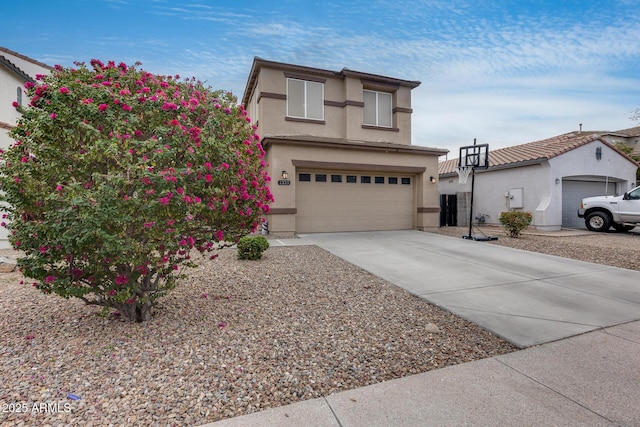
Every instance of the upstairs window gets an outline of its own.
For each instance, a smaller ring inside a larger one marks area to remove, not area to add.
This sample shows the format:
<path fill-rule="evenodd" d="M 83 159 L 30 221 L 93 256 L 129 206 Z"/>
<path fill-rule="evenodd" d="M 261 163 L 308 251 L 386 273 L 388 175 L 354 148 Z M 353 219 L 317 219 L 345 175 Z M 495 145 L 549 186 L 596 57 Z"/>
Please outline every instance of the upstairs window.
<path fill-rule="evenodd" d="M 16 101 L 19 106 L 22 106 L 22 89 L 19 85 L 17 88 Z"/>
<path fill-rule="evenodd" d="M 291 78 L 287 78 L 287 117 L 317 120 L 324 120 L 323 110 L 324 100 L 324 84 L 322 83 L 297 79 Z"/>
<path fill-rule="evenodd" d="M 383 127 L 392 127 L 392 93 L 374 91 L 368 90 L 364 90 L 364 124 L 367 125 Z"/>

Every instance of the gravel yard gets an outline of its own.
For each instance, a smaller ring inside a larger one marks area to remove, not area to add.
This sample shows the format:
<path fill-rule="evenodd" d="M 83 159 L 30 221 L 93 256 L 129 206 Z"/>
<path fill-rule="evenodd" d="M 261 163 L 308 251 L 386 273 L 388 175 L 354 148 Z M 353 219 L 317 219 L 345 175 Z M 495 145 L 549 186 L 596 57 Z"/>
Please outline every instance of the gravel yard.
<path fill-rule="evenodd" d="M 472 324 L 438 308 L 314 246 L 270 247 L 261 261 L 237 261 L 235 249 L 222 250 L 219 259 L 205 262 L 189 273 L 189 279 L 162 300 L 152 320 L 144 324 L 127 324 L 110 314 L 103 318 L 79 301 L 43 295 L 28 284 L 21 286 L 19 273 L 0 274 L 0 334 L 0 425 L 94 425 L 197 425 L 391 379 L 513 351 L 513 346 Z M 496 244 L 640 270 L 640 235 L 595 234 L 554 237 L 525 234 L 519 239 L 507 238 L 498 228 L 483 229 L 501 238 L 495 242 L 477 244 Z M 440 233 L 458 237 L 467 233 L 464 228 L 443 228 Z"/>
<path fill-rule="evenodd" d="M 517 239 L 508 237 L 500 227 L 488 226 L 479 228 L 474 227 L 471 235 L 482 234 L 499 237 L 497 241 L 491 241 L 486 243 L 506 246 L 529 251 L 542 253 L 634 270 L 640 271 L 640 227 L 636 227 L 631 233 L 617 233 L 613 232 L 605 233 L 590 232 L 585 230 L 565 230 L 558 232 L 541 233 L 533 229 L 528 229 Z M 439 234 L 457 237 L 469 235 L 468 227 L 445 227 L 439 229 Z"/>

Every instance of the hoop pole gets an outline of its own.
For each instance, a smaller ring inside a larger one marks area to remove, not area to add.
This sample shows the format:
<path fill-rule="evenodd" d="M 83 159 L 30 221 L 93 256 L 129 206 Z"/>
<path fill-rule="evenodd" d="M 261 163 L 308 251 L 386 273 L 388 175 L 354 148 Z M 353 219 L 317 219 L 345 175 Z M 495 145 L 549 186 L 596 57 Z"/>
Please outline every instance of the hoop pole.
<path fill-rule="evenodd" d="M 471 173 L 472 177 L 471 188 L 470 212 L 469 222 L 469 226 L 468 239 L 472 239 L 472 228 L 473 210 L 474 196 L 475 174 L 475 166 L 472 166 L 472 170 Z M 474 147 L 476 144 L 476 138 L 474 138 Z"/>

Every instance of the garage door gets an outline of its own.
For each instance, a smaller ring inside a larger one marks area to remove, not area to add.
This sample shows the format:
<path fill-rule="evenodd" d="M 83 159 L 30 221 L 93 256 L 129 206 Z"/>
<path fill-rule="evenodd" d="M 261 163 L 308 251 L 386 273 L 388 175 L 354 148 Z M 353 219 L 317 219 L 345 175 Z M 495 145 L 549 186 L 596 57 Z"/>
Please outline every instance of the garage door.
<path fill-rule="evenodd" d="M 581 181 L 563 180 L 562 187 L 562 226 L 572 228 L 586 228 L 584 224 L 584 219 L 577 217 L 577 211 L 580 206 L 581 200 L 586 197 L 605 195 L 606 193 L 605 182 Z M 616 185 L 610 182 L 608 188 L 608 194 L 614 195 L 615 191 Z"/>
<path fill-rule="evenodd" d="M 300 233 L 307 232 L 361 231 L 414 229 L 414 183 L 415 177 L 390 173 L 330 171 L 324 170 L 303 170 L 297 172 L 296 193 L 296 231 Z"/>

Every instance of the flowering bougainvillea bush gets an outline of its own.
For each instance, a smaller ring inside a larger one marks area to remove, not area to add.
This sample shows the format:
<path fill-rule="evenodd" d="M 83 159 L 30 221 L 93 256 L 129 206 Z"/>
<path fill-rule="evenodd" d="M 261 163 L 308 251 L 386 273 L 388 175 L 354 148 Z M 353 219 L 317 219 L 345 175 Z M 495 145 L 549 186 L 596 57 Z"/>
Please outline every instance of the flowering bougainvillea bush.
<path fill-rule="evenodd" d="M 273 199 L 269 191 L 263 147 L 246 113 L 231 93 L 209 91 L 198 81 L 154 75 L 134 66 L 91 60 L 91 67 L 79 62 L 74 68 L 57 67 L 49 76 L 37 76 L 36 83 L 25 84 L 32 102 L 25 108 L 13 104 L 23 115 L 11 134 L 16 143 L 2 154 L 0 183 L 6 205 L 3 224 L 9 230 L 12 247 L 25 253 L 18 264 L 24 276 L 34 279 L 34 286 L 46 293 L 53 292 L 63 297 L 77 297 L 89 304 L 117 309 L 124 319 L 141 322 L 147 319 L 156 300 L 175 287 L 185 266 L 194 264 L 191 254 L 196 250 L 205 255 L 229 242 L 234 243 L 257 228 Z"/>

